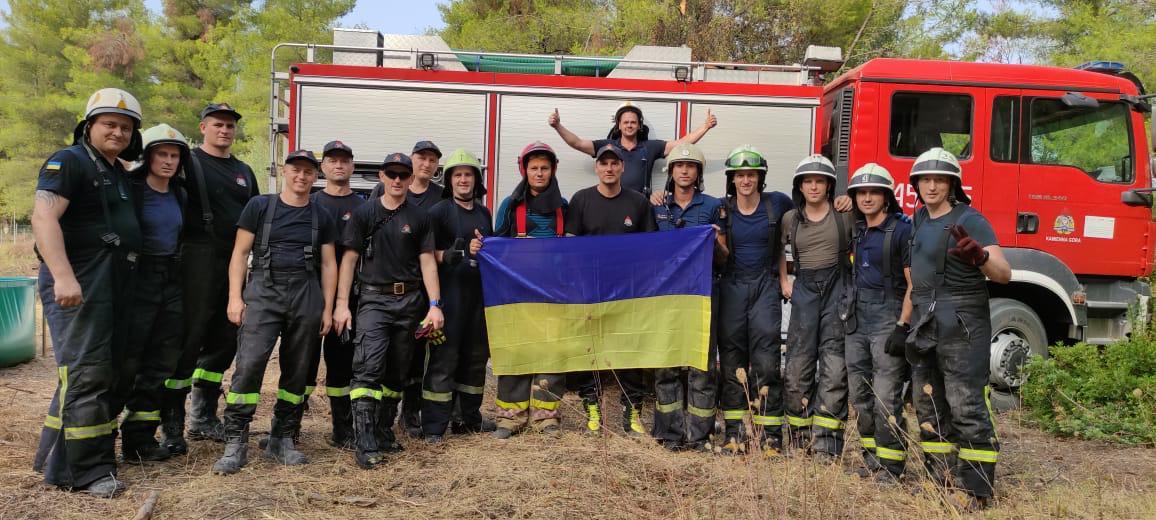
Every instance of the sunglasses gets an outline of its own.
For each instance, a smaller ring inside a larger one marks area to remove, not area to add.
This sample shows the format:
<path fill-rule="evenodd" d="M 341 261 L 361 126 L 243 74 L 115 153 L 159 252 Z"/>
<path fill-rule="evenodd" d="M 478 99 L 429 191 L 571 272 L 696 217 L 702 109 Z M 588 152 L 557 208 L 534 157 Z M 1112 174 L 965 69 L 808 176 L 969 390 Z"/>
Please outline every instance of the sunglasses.
<path fill-rule="evenodd" d="M 762 168 L 766 166 L 763 157 L 757 154 L 748 152 L 741 152 L 728 158 L 726 165 L 730 168 L 734 169 L 745 168 Z"/>
<path fill-rule="evenodd" d="M 397 179 L 406 180 L 412 176 L 414 172 L 407 170 L 384 170 L 384 176 L 392 180 Z"/>

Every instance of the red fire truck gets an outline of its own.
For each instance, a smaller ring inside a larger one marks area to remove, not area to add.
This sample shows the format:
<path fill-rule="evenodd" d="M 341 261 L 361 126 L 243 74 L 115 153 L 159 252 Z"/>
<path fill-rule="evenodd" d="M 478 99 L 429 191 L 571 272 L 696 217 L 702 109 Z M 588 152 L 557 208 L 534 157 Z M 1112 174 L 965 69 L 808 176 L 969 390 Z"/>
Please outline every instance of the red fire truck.
<path fill-rule="evenodd" d="M 357 169 L 366 175 L 354 188 L 369 189 L 382 158 L 390 152 L 406 152 L 417 140 L 433 140 L 445 151 L 461 147 L 475 152 L 484 161 L 491 208 L 518 183 L 517 154 L 529 141 L 544 140 L 560 152 L 559 181 L 566 196 L 596 182 L 591 158 L 567 147 L 545 120 L 557 108 L 565 125 L 580 136 L 596 140 L 609 131 L 615 107 L 627 99 L 641 106 L 652 138 L 673 139 L 700 125 L 709 109 L 720 123 L 699 143 L 708 159 L 705 178 L 708 193 L 723 194 L 723 161 L 731 147 L 750 143 L 761 149 L 769 162 L 768 189 L 789 191 L 791 171 L 799 159 L 816 150 L 830 157 L 844 175 L 869 161 L 882 164 L 896 176 L 898 198 L 909 212 L 915 206 L 915 194 L 905 183 L 913 158 L 932 146 L 942 146 L 959 156 L 973 204 L 991 220 L 1014 271 L 1010 285 L 992 285 L 992 381 L 998 405 L 1006 405 L 1023 379 L 1019 369 L 1029 354 L 1047 355 L 1048 346 L 1060 342 L 1106 343 L 1129 335 L 1132 323 L 1146 321 L 1153 256 L 1152 164 L 1145 129 L 1146 104 L 1141 84 L 1117 64 L 1100 62 L 1077 70 L 1034 66 L 886 59 L 873 60 L 820 87 L 820 76 L 841 67 L 838 49 L 813 47 L 803 64 L 777 65 L 693 62 L 688 48 L 638 46 L 621 58 L 481 53 L 454 51 L 436 36 L 381 35 L 375 31 L 336 29 L 333 45 L 283 44 L 273 50 L 270 99 L 271 157 L 282 157 L 287 148 L 319 149 L 328 140 L 341 139 L 355 150 Z M 656 164 L 651 185 L 659 189 L 666 178 Z M 275 184 L 276 164 L 270 164 L 270 183 Z"/>

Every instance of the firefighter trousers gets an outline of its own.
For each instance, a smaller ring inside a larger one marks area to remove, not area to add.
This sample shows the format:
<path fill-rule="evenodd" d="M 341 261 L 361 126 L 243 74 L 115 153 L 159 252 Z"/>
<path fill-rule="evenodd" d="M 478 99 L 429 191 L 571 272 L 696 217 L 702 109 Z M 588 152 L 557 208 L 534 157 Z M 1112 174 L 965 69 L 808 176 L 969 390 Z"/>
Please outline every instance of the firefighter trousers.
<path fill-rule="evenodd" d="M 145 446 L 155 443 L 154 437 L 161 420 L 161 409 L 166 390 L 165 382 L 174 372 L 182 352 L 184 322 L 180 265 L 176 257 L 141 255 L 138 261 L 130 312 L 133 322 L 128 331 L 128 353 L 119 373 L 115 410 L 123 408 L 125 414 L 121 424 L 122 442 L 127 447 Z"/>
<path fill-rule="evenodd" d="M 467 428 L 480 430 L 482 420 L 481 409 L 489 350 L 481 288 L 480 278 L 453 277 L 447 276 L 443 288 L 443 309 L 445 317 L 445 342 L 440 345 L 430 345 L 422 392 L 423 403 L 421 411 L 422 429 L 424 435 L 444 435 L 450 421 L 455 398 L 459 406 L 460 420 Z"/>
<path fill-rule="evenodd" d="M 316 273 L 304 269 L 294 270 L 257 269 L 252 271 L 243 295 L 246 306 L 238 336 L 238 347 L 224 414 L 226 437 L 239 436 L 247 430 L 259 402 L 261 386 L 268 362 L 279 337 L 280 341 L 278 361 L 280 373 L 276 403 L 273 408 L 274 414 L 270 437 L 288 437 L 298 430 L 304 405 L 310 362 L 319 346 L 324 299 Z"/>
<path fill-rule="evenodd" d="M 917 290 L 913 292 L 913 330 L 908 338 L 907 357 L 912 369 L 913 400 L 920 427 L 920 443 L 929 472 L 936 478 L 944 480 L 953 473 L 958 485 L 974 496 L 989 497 L 993 495 L 996 465 L 1000 448 L 990 405 L 989 386 L 991 322 L 986 288 L 967 294 L 948 294 Z"/>
<path fill-rule="evenodd" d="M 351 389 L 352 370 L 354 347 L 353 339 L 356 333 L 356 322 L 348 335 L 349 341 L 342 341 L 341 336 L 333 329 L 322 339 L 320 347 L 310 360 L 310 367 L 306 392 L 307 398 L 314 392 L 321 360 L 325 360 L 326 372 L 324 390 L 331 403 L 338 399 L 348 403 Z M 358 299 L 355 294 L 349 301 L 349 307 L 352 315 L 357 316 Z"/>
<path fill-rule="evenodd" d="M 727 273 L 719 283 L 718 348 L 722 374 L 720 405 L 723 411 L 727 437 L 739 437 L 743 420 L 749 410 L 757 434 L 772 443 L 780 443 L 782 422 L 781 339 L 782 302 L 778 276 L 770 270 Z"/>
<path fill-rule="evenodd" d="M 164 384 L 170 392 L 166 399 L 166 413 L 177 413 L 183 415 L 186 396 L 193 385 L 206 389 L 214 396 L 219 394 L 223 375 L 233 362 L 237 347 L 237 327 L 228 320 L 226 313 L 228 298 L 228 271 L 231 249 L 226 251 L 208 242 L 185 242 L 182 251 L 181 274 L 183 294 L 184 328 L 182 352 L 176 370 Z"/>
<path fill-rule="evenodd" d="M 529 374 L 525 375 L 503 375 L 497 377 L 497 393 L 495 402 L 497 409 L 497 427 L 517 432 L 528 425 L 532 430 L 540 432 L 549 426 L 560 426 L 560 406 L 562 397 L 566 390 L 566 376 L 562 374 Z"/>
<path fill-rule="evenodd" d="M 846 336 L 846 360 L 848 380 L 849 403 L 857 412 L 856 422 L 865 461 L 869 467 L 877 467 L 876 462 L 895 476 L 902 475 L 906 458 L 906 422 L 903 412 L 903 391 L 910 378 L 910 369 L 905 357 L 886 354 L 885 349 L 898 320 L 902 302 L 893 297 L 886 299 L 882 291 L 859 287 L 857 291 L 855 306 L 856 328 Z"/>
<path fill-rule="evenodd" d="M 654 420 L 653 436 L 666 444 L 696 446 L 707 442 L 714 429 L 718 388 L 717 339 L 715 329 L 717 325 L 719 303 L 717 283 L 713 288 L 711 302 L 712 321 L 710 325 L 708 364 L 706 372 L 692 367 L 656 369 L 655 374 L 656 406 Z"/>
<path fill-rule="evenodd" d="M 791 441 L 797 446 L 804 446 L 810 441 L 812 451 L 838 456 L 842 452 L 844 423 L 847 418 L 847 371 L 844 352 L 845 342 L 843 322 L 838 310 L 847 278 L 843 275 L 842 268 L 837 266 L 821 269 L 801 269 L 796 272 L 791 299 L 791 317 L 788 329 L 786 357 L 785 390 L 786 419 Z"/>
<path fill-rule="evenodd" d="M 350 397 L 355 403 L 358 399 L 371 399 L 381 402 L 384 409 L 395 410 L 387 414 L 389 418 L 394 417 L 396 408 L 402 396 L 412 357 L 418 349 L 418 343 L 414 336 L 418 323 L 425 316 L 426 300 L 421 291 L 409 291 L 401 295 L 388 294 L 366 290 L 363 286 L 359 299 L 353 363 L 353 372 Z M 382 428 L 391 428 L 393 424 L 382 424 Z"/>
<path fill-rule="evenodd" d="M 125 360 L 127 339 L 122 333 L 126 330 L 129 316 L 122 310 L 130 300 L 133 266 L 122 253 L 105 248 L 88 261 L 72 267 L 83 294 L 83 303 L 72 307 L 61 307 L 55 302 L 54 279 L 46 265 L 41 263 L 38 282 L 40 296 L 51 337 L 57 367 L 58 385 L 50 404 L 33 464 L 35 470 L 43 471 L 45 483 L 63 488 L 84 488 L 97 480 L 117 473 L 114 447 L 119 409 L 114 409 L 118 369 Z"/>

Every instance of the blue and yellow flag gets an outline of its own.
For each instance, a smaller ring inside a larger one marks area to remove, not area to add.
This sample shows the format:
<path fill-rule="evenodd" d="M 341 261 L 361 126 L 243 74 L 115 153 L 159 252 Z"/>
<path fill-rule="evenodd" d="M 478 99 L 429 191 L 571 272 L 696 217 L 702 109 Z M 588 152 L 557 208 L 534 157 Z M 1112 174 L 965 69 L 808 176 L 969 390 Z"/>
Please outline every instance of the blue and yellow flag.
<path fill-rule="evenodd" d="M 710 330 L 710 298 L 714 231 L 709 225 L 666 232 L 543 239 L 488 238 L 479 256 L 492 367 L 495 375 L 574 372 L 593 370 L 690 366 L 706 370 Z"/>

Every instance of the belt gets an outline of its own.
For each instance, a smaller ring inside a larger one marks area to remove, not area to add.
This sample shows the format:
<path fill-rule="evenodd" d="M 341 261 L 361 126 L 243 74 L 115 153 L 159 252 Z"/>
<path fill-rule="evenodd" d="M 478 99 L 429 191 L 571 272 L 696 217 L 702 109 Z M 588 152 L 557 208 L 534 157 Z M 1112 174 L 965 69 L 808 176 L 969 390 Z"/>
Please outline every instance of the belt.
<path fill-rule="evenodd" d="M 383 294 L 402 295 L 416 290 L 420 288 L 420 283 L 415 280 L 410 282 L 394 282 L 378 285 L 361 283 L 360 288 L 362 292 Z"/>

